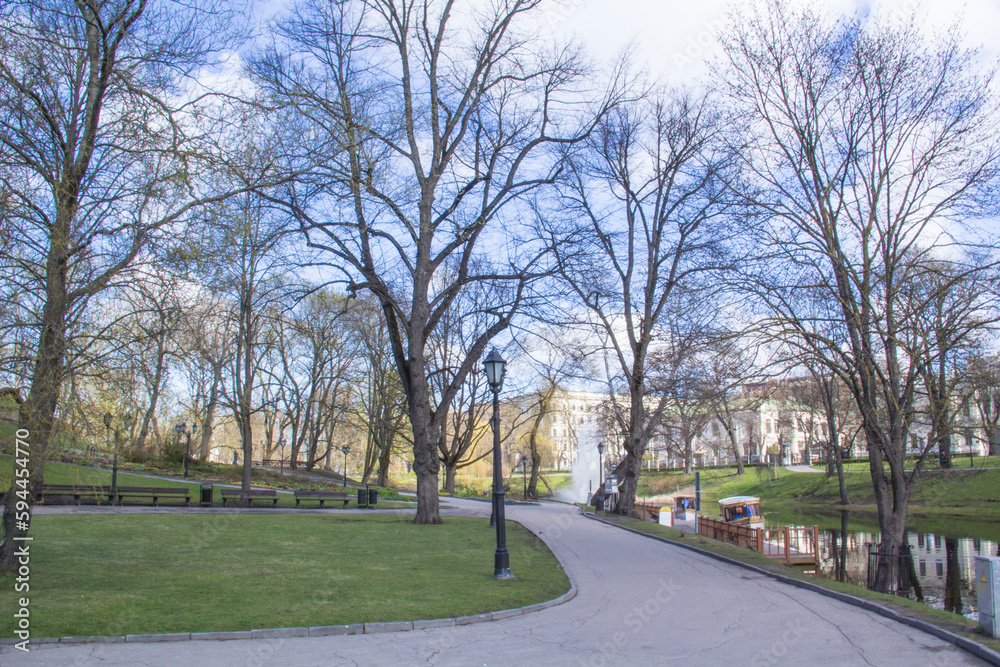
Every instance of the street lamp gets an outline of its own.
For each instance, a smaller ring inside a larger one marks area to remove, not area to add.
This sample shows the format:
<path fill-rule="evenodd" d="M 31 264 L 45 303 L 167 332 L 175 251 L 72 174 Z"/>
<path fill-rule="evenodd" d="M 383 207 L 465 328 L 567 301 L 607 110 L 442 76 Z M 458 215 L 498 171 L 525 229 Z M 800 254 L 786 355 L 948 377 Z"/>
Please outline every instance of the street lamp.
<path fill-rule="evenodd" d="M 187 430 L 187 423 L 181 423 L 174 426 L 178 446 L 180 441 L 181 437 Z M 187 477 L 187 472 L 186 468 L 187 462 L 187 458 L 185 454 L 185 472 L 184 476 Z"/>
<path fill-rule="evenodd" d="M 109 410 L 103 417 L 103 422 L 106 428 L 106 449 L 110 447 L 110 431 L 113 417 Z M 112 483 L 112 496 L 113 498 L 116 491 L 117 454 L 117 437 L 116 440 L 116 446 L 114 456 Z"/>
<path fill-rule="evenodd" d="M 605 445 L 599 442 L 597 446 L 599 457 L 599 488 L 603 488 L 604 480 L 603 453 Z"/>
<path fill-rule="evenodd" d="M 493 502 L 496 521 L 497 545 L 495 555 L 495 564 L 494 579 L 514 579 L 509 563 L 509 554 L 506 547 L 504 493 L 502 482 L 499 411 L 499 392 L 503 382 L 506 361 L 502 358 L 494 347 L 483 362 L 488 383 L 493 393 L 493 415 L 492 419 L 494 459 L 493 468 Z"/>
<path fill-rule="evenodd" d="M 184 478 L 188 479 L 188 469 L 190 456 L 189 451 L 190 449 L 191 439 L 197 430 L 197 422 L 192 422 L 190 429 L 185 431 L 186 435 L 186 446 L 184 464 Z"/>
<path fill-rule="evenodd" d="M 344 487 L 346 491 L 347 485 L 347 456 L 350 451 L 350 446 L 344 445 L 341 449 L 344 455 L 344 469 L 343 473 Z"/>
<path fill-rule="evenodd" d="M 115 435 L 115 446 L 113 458 L 112 493 L 116 496 L 117 488 L 118 451 L 120 444 L 119 434 L 116 428 Z M 131 430 L 135 419 L 131 413 L 126 413 L 122 418 L 122 423 L 126 431 L 127 438 L 131 434 Z"/>
<path fill-rule="evenodd" d="M 281 454 L 281 458 L 279 462 L 279 466 L 281 474 L 283 475 L 284 448 L 287 440 L 282 436 L 279 440 L 279 445 Z"/>

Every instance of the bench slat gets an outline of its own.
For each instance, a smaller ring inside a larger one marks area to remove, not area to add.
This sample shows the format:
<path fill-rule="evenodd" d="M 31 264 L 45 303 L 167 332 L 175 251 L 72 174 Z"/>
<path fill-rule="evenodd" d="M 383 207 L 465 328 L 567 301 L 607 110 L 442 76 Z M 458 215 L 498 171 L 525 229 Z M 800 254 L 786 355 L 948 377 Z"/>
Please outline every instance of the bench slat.
<path fill-rule="evenodd" d="M 325 508 L 325 500 L 342 501 L 346 509 L 350 499 L 350 494 L 343 492 L 321 491 L 295 491 L 296 507 L 299 507 L 302 500 L 318 500 L 320 508 Z"/>
<path fill-rule="evenodd" d="M 158 506 L 158 502 L 161 497 L 166 497 L 174 499 L 184 498 L 185 506 L 188 506 L 193 495 L 190 489 L 183 487 L 138 487 L 122 486 L 117 488 L 114 500 L 121 506 L 125 497 L 148 496 L 152 498 L 153 506 Z"/>
<path fill-rule="evenodd" d="M 272 500 L 272 506 L 277 506 L 277 490 L 271 489 L 242 491 L 241 489 L 235 489 L 223 488 L 221 492 L 223 507 L 227 507 L 227 501 L 234 498 L 240 498 L 246 495 L 249 506 L 252 507 L 254 499 L 266 498 Z"/>

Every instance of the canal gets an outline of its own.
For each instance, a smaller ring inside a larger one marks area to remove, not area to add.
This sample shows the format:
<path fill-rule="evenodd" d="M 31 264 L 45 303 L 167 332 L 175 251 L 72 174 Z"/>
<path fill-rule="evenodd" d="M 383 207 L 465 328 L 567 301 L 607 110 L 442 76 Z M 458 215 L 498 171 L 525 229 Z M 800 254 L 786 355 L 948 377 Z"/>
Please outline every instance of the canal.
<path fill-rule="evenodd" d="M 920 600 L 933 608 L 961 614 L 973 620 L 977 619 L 976 589 L 973 580 L 975 555 L 1000 556 L 1000 517 L 985 517 L 982 521 L 952 519 L 932 521 L 915 518 L 908 522 L 906 540 L 911 548 L 917 582 L 909 597 Z M 820 529 L 820 560 L 818 571 L 813 567 L 805 568 L 819 576 L 862 586 L 866 585 L 868 543 L 876 543 L 880 540 L 877 519 L 871 514 L 845 511 L 830 515 L 806 513 L 790 509 L 779 508 L 764 511 L 767 527 L 819 525 Z"/>

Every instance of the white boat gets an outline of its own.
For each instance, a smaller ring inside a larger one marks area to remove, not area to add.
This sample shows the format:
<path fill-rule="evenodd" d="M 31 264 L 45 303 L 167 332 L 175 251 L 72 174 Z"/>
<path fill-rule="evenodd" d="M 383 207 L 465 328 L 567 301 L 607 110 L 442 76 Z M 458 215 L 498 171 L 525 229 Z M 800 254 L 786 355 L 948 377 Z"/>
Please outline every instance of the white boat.
<path fill-rule="evenodd" d="M 760 507 L 760 499 L 752 496 L 735 496 L 719 500 L 721 521 L 753 528 L 764 528 L 764 522 Z"/>

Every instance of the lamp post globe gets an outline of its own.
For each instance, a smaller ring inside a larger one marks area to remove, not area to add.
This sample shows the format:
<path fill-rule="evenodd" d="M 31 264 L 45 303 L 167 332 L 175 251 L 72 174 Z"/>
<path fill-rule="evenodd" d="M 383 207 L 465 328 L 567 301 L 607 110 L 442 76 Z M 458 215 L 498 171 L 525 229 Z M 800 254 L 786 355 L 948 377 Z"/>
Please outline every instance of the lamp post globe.
<path fill-rule="evenodd" d="M 497 537 L 497 543 L 493 579 L 514 579 L 509 563 L 509 554 L 506 547 L 504 495 L 502 480 L 499 419 L 499 392 L 504 379 L 506 362 L 494 347 L 483 362 L 488 383 L 493 393 L 493 416 L 491 421 L 493 430 L 493 514 Z"/>

